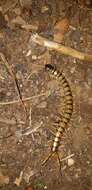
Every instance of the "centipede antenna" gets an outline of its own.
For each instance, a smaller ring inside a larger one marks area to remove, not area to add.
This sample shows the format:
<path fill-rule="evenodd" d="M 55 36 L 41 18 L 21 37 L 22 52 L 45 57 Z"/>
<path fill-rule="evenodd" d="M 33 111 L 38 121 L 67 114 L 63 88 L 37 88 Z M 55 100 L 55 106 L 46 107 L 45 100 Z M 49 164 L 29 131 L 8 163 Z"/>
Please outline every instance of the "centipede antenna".
<path fill-rule="evenodd" d="M 42 166 L 52 157 L 53 153 L 54 152 L 51 152 L 46 159 L 42 162 Z"/>
<path fill-rule="evenodd" d="M 56 152 L 59 164 L 59 169 L 61 177 L 62 176 L 61 167 L 61 163 L 60 158 L 58 152 Z"/>

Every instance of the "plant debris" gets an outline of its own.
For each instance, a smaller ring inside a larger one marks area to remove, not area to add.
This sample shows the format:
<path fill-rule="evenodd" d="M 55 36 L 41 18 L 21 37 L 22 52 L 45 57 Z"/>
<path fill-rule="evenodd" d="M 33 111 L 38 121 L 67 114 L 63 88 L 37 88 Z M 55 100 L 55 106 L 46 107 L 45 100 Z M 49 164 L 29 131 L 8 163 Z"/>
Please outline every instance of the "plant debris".
<path fill-rule="evenodd" d="M 54 41 L 60 43 L 62 42 L 64 38 L 66 33 L 68 32 L 69 26 L 69 20 L 66 18 L 65 18 L 61 20 L 56 23 L 54 27 Z"/>
<path fill-rule="evenodd" d="M 10 181 L 9 176 L 3 175 L 3 174 L 0 170 L 0 186 L 4 185 L 7 184 L 5 185 L 9 184 L 9 179 Z"/>

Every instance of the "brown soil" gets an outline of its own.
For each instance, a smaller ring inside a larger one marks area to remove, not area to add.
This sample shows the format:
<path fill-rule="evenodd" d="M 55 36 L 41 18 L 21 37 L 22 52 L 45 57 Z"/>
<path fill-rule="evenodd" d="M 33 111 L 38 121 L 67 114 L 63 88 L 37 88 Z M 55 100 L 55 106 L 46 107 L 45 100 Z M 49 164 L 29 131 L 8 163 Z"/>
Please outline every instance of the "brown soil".
<path fill-rule="evenodd" d="M 14 101 L 19 99 L 15 84 L 6 67 L 1 58 L 0 61 L 0 171 L 3 175 L 3 180 L 5 180 L 5 176 L 10 179 L 3 182 L 1 177 L 0 180 L 0 189 L 5 190 L 13 189 L 14 190 L 24 190 L 29 185 L 36 190 L 41 190 L 45 189 L 50 190 L 92 190 L 92 134 L 92 68 L 91 63 L 83 62 L 73 58 L 61 55 L 53 51 L 53 52 L 33 44 L 30 45 L 30 37 L 36 31 L 49 39 L 53 39 L 53 32 L 54 24 L 65 17 L 68 18 L 71 26 L 64 38 L 63 44 L 84 52 L 92 54 L 92 17 L 91 2 L 90 5 L 82 1 L 64 0 L 60 1 L 56 0 L 49 1 L 37 0 L 33 1 L 29 6 L 25 6 L 25 4 L 20 4 L 21 1 L 2 0 L 0 3 L 0 50 L 8 61 L 9 64 L 16 75 L 20 91 L 23 99 L 24 98 L 35 96 L 35 98 L 25 102 L 26 111 L 21 103 L 14 103 L 7 105 L 2 105 L 1 103 L 4 102 Z M 72 158 L 61 162 L 62 176 L 60 174 L 58 160 L 55 154 L 43 167 L 41 165 L 42 161 L 48 156 L 54 136 L 52 132 L 55 131 L 55 127 L 51 128 L 58 117 L 58 113 L 62 112 L 64 106 L 63 99 L 63 92 L 59 83 L 53 79 L 45 72 L 44 67 L 45 63 L 55 64 L 59 69 L 64 71 L 66 77 L 71 87 L 73 96 L 74 108 L 72 118 L 68 128 L 61 141 L 61 145 L 59 148 L 59 155 L 61 160 L 72 154 L 74 154 Z M 15 179 L 19 177 L 23 170 L 23 176 L 18 187 L 15 183 Z M 27 28 L 27 24 L 35 26 L 32 30 Z M 21 27 L 25 21 L 26 28 Z M 17 24 L 15 22 L 17 18 Z M 61 92 L 61 98 L 60 95 L 60 90 Z"/>

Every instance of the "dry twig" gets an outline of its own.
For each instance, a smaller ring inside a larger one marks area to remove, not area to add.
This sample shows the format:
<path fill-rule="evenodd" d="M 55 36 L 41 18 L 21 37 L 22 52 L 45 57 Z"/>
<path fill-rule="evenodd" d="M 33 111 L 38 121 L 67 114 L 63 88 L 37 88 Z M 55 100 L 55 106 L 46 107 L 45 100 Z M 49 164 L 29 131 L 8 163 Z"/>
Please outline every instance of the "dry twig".
<path fill-rule="evenodd" d="M 10 125 L 14 125 L 18 122 L 17 121 L 13 119 L 1 118 L 0 119 L 0 123 L 4 123 Z M 19 124 L 23 124 L 21 125 L 26 124 L 22 121 L 20 121 Z"/>
<path fill-rule="evenodd" d="M 22 102 L 22 97 L 18 83 L 16 76 L 12 70 L 12 69 L 9 65 L 9 64 L 4 55 L 4 54 L 0 52 L 0 56 L 3 62 L 8 70 L 8 71 L 12 77 L 17 91 L 20 101 L 23 106 L 26 112 L 26 110 L 23 100 Z"/>
<path fill-rule="evenodd" d="M 35 129 L 33 129 L 30 127 L 29 127 L 22 131 L 22 135 L 25 136 L 32 134 L 38 131 L 38 129 L 42 127 L 42 122 L 37 126 L 33 128 Z"/>
<path fill-rule="evenodd" d="M 41 36 L 36 33 L 37 34 L 33 34 L 31 37 L 30 43 L 32 40 L 33 42 L 45 47 L 49 48 L 51 50 L 55 50 L 61 53 L 62 54 L 69 56 L 71 56 L 75 58 L 77 58 L 84 61 L 88 61 L 91 62 L 92 60 L 92 55 L 91 55 L 84 53 L 78 51 L 69 47 L 66 47 L 63 45 L 53 41 L 51 41 Z"/>
<path fill-rule="evenodd" d="M 66 157 L 61 160 L 60 161 L 60 162 L 65 161 L 74 156 L 74 154 L 72 154 Z"/>
<path fill-rule="evenodd" d="M 48 95 L 49 94 L 48 91 L 47 92 L 39 94 L 40 95 L 37 95 L 30 97 L 22 99 L 23 102 L 26 102 L 39 97 Z M 20 102 L 20 100 L 13 100 L 15 101 L 4 102 L 0 102 L 0 106 L 2 106 L 6 105 L 15 104 Z"/>

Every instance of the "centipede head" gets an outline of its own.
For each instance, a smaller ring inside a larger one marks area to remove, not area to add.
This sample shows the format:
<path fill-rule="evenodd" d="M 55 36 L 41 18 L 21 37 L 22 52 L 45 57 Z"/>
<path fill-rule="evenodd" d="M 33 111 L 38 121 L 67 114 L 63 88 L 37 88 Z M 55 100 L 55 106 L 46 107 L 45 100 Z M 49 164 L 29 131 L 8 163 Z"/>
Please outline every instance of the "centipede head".
<path fill-rule="evenodd" d="M 47 64 L 45 65 L 45 69 L 46 71 L 50 71 L 54 72 L 56 69 L 55 65 Z"/>

